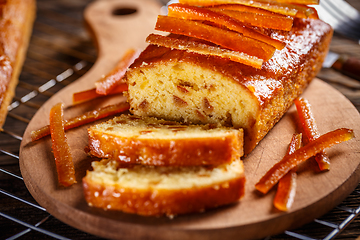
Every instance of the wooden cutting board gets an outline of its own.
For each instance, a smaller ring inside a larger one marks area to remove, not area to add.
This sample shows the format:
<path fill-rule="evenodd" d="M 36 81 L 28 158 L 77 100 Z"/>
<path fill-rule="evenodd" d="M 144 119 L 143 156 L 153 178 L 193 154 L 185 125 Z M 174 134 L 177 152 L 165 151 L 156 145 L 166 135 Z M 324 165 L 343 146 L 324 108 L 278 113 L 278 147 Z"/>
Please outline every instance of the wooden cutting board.
<path fill-rule="evenodd" d="M 297 227 L 314 219 L 330 210 L 350 194 L 360 181 L 360 146 L 358 138 L 335 146 L 327 151 L 331 159 L 331 171 L 320 173 L 316 171 L 314 162 L 310 161 L 299 168 L 297 192 L 294 204 L 289 212 L 278 212 L 271 206 L 275 191 L 263 196 L 255 191 L 254 185 L 269 168 L 283 157 L 292 135 L 296 130 L 296 112 L 293 106 L 288 112 L 251 154 L 244 159 L 247 182 L 245 196 L 239 203 L 198 214 L 190 214 L 173 218 L 175 219 L 146 217 L 92 208 L 86 205 L 83 195 L 81 181 L 92 161 L 84 152 L 87 142 L 87 129 L 89 125 L 67 131 L 67 136 L 74 160 L 78 183 L 68 188 L 62 188 L 58 186 L 54 160 L 51 149 L 51 142 L 49 136 L 34 143 L 30 141 L 30 132 L 49 123 L 49 110 L 55 104 L 62 101 L 65 105 L 65 118 L 69 118 L 89 110 L 116 102 L 125 101 L 124 97 L 110 97 L 71 107 L 72 93 L 94 87 L 94 82 L 111 69 L 128 48 L 145 48 L 145 37 L 153 31 L 157 16 L 160 12 L 160 5 L 148 0 L 102 0 L 89 5 L 85 12 L 85 19 L 98 45 L 99 53 L 97 62 L 85 76 L 59 92 L 41 107 L 28 125 L 20 149 L 20 167 L 26 185 L 36 201 L 55 217 L 76 228 L 102 237 L 116 239 L 239 239 L 259 238 L 279 233 L 287 229 Z M 360 116 L 354 106 L 339 92 L 320 80 L 315 78 L 303 95 L 311 102 L 321 134 L 342 127 L 354 129 L 356 135 L 360 136 Z M 132 15 L 117 15 L 132 12 L 136 10 Z"/>

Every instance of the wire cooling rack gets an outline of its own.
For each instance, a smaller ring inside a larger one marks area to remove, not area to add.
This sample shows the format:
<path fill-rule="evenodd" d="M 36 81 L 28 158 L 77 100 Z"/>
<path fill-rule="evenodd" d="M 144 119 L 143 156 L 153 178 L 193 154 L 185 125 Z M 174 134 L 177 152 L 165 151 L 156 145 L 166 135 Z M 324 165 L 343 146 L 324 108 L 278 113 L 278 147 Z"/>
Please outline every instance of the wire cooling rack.
<path fill-rule="evenodd" d="M 48 213 L 45 209 L 37 204 L 27 190 L 19 169 L 19 149 L 23 134 L 28 123 L 37 110 L 56 92 L 79 78 L 91 68 L 96 59 L 96 52 L 89 37 L 84 29 L 82 14 L 85 7 L 91 0 L 72 1 L 66 0 L 38 0 L 37 18 L 27 56 L 13 102 L 9 107 L 9 112 L 4 127 L 4 131 L 0 133 L 0 239 L 101 239 L 73 228 L 59 221 Z M 341 204 L 322 217 L 298 229 L 291 231 L 286 231 L 282 234 L 266 238 L 267 239 L 354 239 L 360 235 L 360 221 L 358 217 L 360 213 L 360 184 Z"/>

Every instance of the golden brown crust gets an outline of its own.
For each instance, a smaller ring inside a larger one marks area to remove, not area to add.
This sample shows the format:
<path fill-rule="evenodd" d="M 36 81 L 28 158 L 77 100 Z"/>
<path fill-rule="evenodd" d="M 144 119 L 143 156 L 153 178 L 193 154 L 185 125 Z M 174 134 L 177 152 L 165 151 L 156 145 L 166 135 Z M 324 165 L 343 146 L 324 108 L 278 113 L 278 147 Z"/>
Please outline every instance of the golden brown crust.
<path fill-rule="evenodd" d="M 170 122 L 160 120 L 156 122 L 152 122 L 145 118 L 140 121 L 145 121 L 148 125 L 156 124 L 155 126 L 149 127 L 145 131 L 141 129 L 130 136 L 125 136 L 115 131 L 106 131 L 106 127 L 101 127 L 99 125 L 89 128 L 88 133 L 90 154 L 100 158 L 107 158 L 114 159 L 127 164 L 139 164 L 163 166 L 187 166 L 210 165 L 217 165 L 230 162 L 243 156 L 243 131 L 228 130 L 224 128 L 214 129 L 206 135 L 189 134 L 189 127 L 184 125 L 162 125 L 158 122 Z M 141 138 L 153 131 L 161 131 L 160 127 L 169 128 L 171 137 L 165 137 L 168 133 L 164 132 L 163 136 L 147 138 Z M 124 115 L 109 121 L 109 125 L 120 124 L 115 122 L 129 119 Z M 183 131 L 188 135 L 181 137 L 175 135 Z M 201 131 L 200 127 L 196 131 Z"/>
<path fill-rule="evenodd" d="M 0 6 L 1 10 L 0 27 L 0 77 L 1 75 L 0 84 L 0 129 L 3 126 L 7 112 L 7 108 L 13 97 L 20 73 L 25 57 L 28 44 L 32 30 L 32 26 L 35 18 L 36 6 L 36 0 L 6 0 Z"/>
<path fill-rule="evenodd" d="M 295 18 L 293 28 L 290 32 L 280 31 L 269 31 L 267 34 L 286 43 L 286 47 L 281 50 L 277 50 L 272 58 L 263 65 L 262 69 L 258 69 L 228 60 L 210 56 L 201 55 L 184 51 L 167 49 L 167 48 L 150 45 L 133 64 L 127 74 L 126 78 L 131 78 L 133 72 L 148 69 L 159 68 L 171 62 L 182 63 L 186 63 L 190 65 L 196 65 L 215 73 L 222 75 L 225 80 L 234 82 L 238 84 L 239 88 L 233 91 L 247 91 L 253 96 L 255 104 L 259 108 L 255 117 L 251 117 L 246 125 L 242 125 L 233 121 L 229 123 L 238 128 L 244 128 L 245 148 L 245 154 L 250 153 L 259 142 L 266 134 L 280 119 L 289 108 L 295 98 L 301 94 L 306 87 L 317 74 L 327 53 L 332 35 L 332 29 L 328 24 L 316 19 L 301 19 Z M 151 105 L 145 95 L 146 108 L 141 109 L 136 105 L 132 103 L 131 88 L 133 86 L 129 85 L 128 97 L 132 112 L 144 116 L 151 112 L 149 115 L 153 116 L 166 118 L 166 115 L 159 116 L 154 114 L 155 110 L 150 108 L 157 105 Z M 199 122 L 206 123 L 207 121 L 214 120 L 206 116 L 202 119 L 195 115 L 191 118 L 187 115 L 181 119 L 171 118 L 174 120 L 185 120 L 189 122 Z"/>
<path fill-rule="evenodd" d="M 245 190 L 245 177 L 243 176 L 217 185 L 218 187 L 210 186 L 199 188 L 181 189 L 173 190 L 153 191 L 150 189 L 141 190 L 137 189 L 121 188 L 97 183 L 86 177 L 83 180 L 83 186 L 85 198 L 89 205 L 95 207 L 102 208 L 106 210 L 119 210 L 128 213 L 133 213 L 146 216 L 157 216 L 166 215 L 170 217 L 180 214 L 199 212 L 205 211 L 207 209 L 234 203 L 243 197 Z"/>

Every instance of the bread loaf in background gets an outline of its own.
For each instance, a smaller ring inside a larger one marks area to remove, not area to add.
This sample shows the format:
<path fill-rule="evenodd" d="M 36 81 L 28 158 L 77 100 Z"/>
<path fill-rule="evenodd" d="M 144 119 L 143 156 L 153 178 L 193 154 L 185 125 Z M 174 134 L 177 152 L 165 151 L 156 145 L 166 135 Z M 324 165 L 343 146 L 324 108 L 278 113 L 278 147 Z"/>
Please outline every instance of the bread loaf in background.
<path fill-rule="evenodd" d="M 14 95 L 23 63 L 24 62 L 28 45 L 32 31 L 33 23 L 35 19 L 36 11 L 36 0 L 6 0 L 0 2 L 0 131 L 6 119 L 7 109 Z"/>
<path fill-rule="evenodd" d="M 272 58 L 263 64 L 262 68 L 258 69 L 239 63 L 213 56 L 202 55 L 153 45 L 149 45 L 127 71 L 125 78 L 129 88 L 127 94 L 131 113 L 140 116 L 151 116 L 164 119 L 180 121 L 187 123 L 210 123 L 244 129 L 244 154 L 249 154 L 259 142 L 280 119 L 292 104 L 294 99 L 300 95 L 320 70 L 328 50 L 332 35 L 332 27 L 320 20 L 295 18 L 293 27 L 291 31 L 268 30 L 264 32 L 274 38 L 285 42 L 286 46 L 281 50 L 276 50 Z"/>
<path fill-rule="evenodd" d="M 117 118 L 89 129 L 90 153 L 96 156 L 106 158 L 98 162 L 93 162 L 93 171 L 88 171 L 83 181 L 85 199 L 90 206 L 148 216 L 173 215 L 203 211 L 210 208 L 237 202 L 245 193 L 245 177 L 243 163 L 239 158 L 244 152 L 237 150 L 233 157 L 225 157 L 232 152 L 231 147 L 237 149 L 235 141 L 226 142 L 226 137 L 220 136 L 226 126 L 234 130 L 239 129 L 245 154 L 249 154 L 261 140 L 280 119 L 316 75 L 320 69 L 327 53 L 332 35 L 332 28 L 327 24 L 317 19 L 306 19 L 294 18 L 292 30 L 286 31 L 263 29 L 264 33 L 287 44 L 283 49 L 275 51 L 274 55 L 259 69 L 216 56 L 162 47 L 150 44 L 130 67 L 125 76 L 128 87 L 127 96 L 133 116 L 127 116 L 128 120 Z M 194 130 L 189 126 L 194 124 L 203 124 L 217 127 L 216 129 Z M 215 147 L 226 149 L 221 157 Z M 210 143 L 211 151 L 206 148 L 199 146 Z M 167 123 L 177 121 L 175 125 Z M 240 137 L 231 136 L 232 140 Z"/>

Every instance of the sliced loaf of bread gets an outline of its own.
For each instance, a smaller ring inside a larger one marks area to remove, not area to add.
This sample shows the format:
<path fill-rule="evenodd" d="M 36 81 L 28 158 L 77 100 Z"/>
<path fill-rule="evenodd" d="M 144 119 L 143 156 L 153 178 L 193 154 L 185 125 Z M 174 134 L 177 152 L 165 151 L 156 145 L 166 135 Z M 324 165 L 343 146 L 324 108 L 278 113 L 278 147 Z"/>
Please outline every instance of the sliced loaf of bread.
<path fill-rule="evenodd" d="M 89 140 L 89 150 L 91 155 L 101 158 L 107 158 L 114 159 L 123 163 L 163 166 L 185 166 L 216 165 L 228 163 L 240 158 L 243 154 L 243 133 L 242 129 L 234 129 L 222 127 L 217 128 L 212 125 L 186 125 L 176 122 L 163 120 L 150 117 L 138 117 L 131 115 L 122 115 L 106 122 L 95 125 L 89 128 L 88 132 Z"/>
<path fill-rule="evenodd" d="M 131 167 L 124 168 L 119 161 L 107 159 L 92 162 L 93 170 L 88 172 L 83 179 L 83 186 L 85 198 L 90 206 L 111 210 L 120 210 L 127 213 L 134 213 L 146 216 L 160 216 L 164 215 L 171 217 L 180 214 L 205 211 L 203 210 L 237 202 L 244 194 L 244 189 L 245 181 L 243 164 L 241 160 L 235 160 L 230 163 L 225 164 L 215 167 L 197 166 L 191 167 L 169 167 L 157 166 L 135 165 Z"/>

